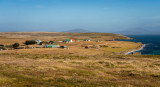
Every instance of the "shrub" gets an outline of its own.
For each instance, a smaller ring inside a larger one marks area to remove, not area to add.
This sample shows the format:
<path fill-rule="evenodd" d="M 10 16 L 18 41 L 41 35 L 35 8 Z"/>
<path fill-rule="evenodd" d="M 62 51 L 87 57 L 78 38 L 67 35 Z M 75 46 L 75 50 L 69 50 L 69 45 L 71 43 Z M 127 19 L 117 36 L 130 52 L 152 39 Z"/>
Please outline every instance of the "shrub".
<path fill-rule="evenodd" d="M 21 45 L 19 43 L 15 43 L 11 46 L 14 48 L 17 48 Z"/>
<path fill-rule="evenodd" d="M 13 48 L 13 45 L 7 45 L 4 47 L 9 48 Z"/>
<path fill-rule="evenodd" d="M 109 62 L 105 62 L 105 66 L 107 67 L 111 67 L 109 68 L 114 67 L 114 64 L 113 64 Z"/>
<path fill-rule="evenodd" d="M 120 47 L 111 47 L 114 48 L 122 48 Z"/>
<path fill-rule="evenodd" d="M 4 47 L 4 45 L 2 44 L 0 44 L 0 47 Z"/>
<path fill-rule="evenodd" d="M 109 47 L 106 45 L 100 45 L 100 47 Z"/>
<path fill-rule="evenodd" d="M 42 42 L 41 41 L 39 45 L 42 45 L 44 43 Z"/>
<path fill-rule="evenodd" d="M 160 75 L 153 74 L 149 75 L 153 77 L 158 77 L 159 79 Z"/>
<path fill-rule="evenodd" d="M 33 40 L 29 40 L 24 43 L 27 45 L 37 44 L 37 42 Z"/>
<path fill-rule="evenodd" d="M 4 47 L 0 47 L 0 49 L 1 49 L 5 50 L 6 48 Z"/>
<path fill-rule="evenodd" d="M 49 42 L 46 41 L 40 42 L 39 46 L 40 45 L 45 44 L 49 44 Z M 50 42 L 50 44 L 51 44 L 51 43 Z"/>
<path fill-rule="evenodd" d="M 49 41 L 50 44 L 53 44 L 55 42 L 53 41 Z"/>
<path fill-rule="evenodd" d="M 0 49 L 6 50 L 4 49 L 6 49 L 3 44 L 0 44 Z"/>

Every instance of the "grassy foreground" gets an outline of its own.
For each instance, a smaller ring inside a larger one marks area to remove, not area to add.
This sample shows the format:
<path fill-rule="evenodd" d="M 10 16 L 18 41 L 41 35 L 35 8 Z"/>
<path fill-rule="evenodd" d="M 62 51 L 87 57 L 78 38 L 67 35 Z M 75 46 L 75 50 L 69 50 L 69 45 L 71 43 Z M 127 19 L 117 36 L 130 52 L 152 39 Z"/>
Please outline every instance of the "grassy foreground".
<path fill-rule="evenodd" d="M 156 87 L 160 86 L 160 56 L 137 56 L 135 57 L 130 55 L 130 56 L 117 55 L 117 56 L 110 55 L 105 55 L 83 56 L 76 56 L 71 54 L 69 55 L 63 55 L 41 54 L 35 54 L 15 53 L 1 53 L 0 56 L 0 86 L 3 87 L 51 87 L 49 86 L 56 87 L 72 87 L 79 86 L 84 87 L 82 86 L 89 87 L 98 87 L 96 86 L 109 87 L 143 87 Z"/>

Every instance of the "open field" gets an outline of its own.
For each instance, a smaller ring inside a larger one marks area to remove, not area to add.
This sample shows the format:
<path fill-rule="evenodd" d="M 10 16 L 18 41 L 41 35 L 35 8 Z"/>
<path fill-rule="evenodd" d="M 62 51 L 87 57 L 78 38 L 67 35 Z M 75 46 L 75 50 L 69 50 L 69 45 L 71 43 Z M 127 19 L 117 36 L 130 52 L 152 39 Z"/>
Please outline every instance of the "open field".
<path fill-rule="evenodd" d="M 54 41 L 58 41 L 66 39 L 73 39 L 78 40 L 76 39 L 80 40 L 87 39 L 87 38 L 93 40 L 100 40 L 115 39 L 128 39 L 130 38 L 121 35 L 106 33 L 65 33 L 49 32 L 1 32 L 0 35 L 0 40 L 1 38 L 0 43 L 3 44 L 13 44 L 15 42 L 21 43 L 25 41 L 26 40 L 39 39 L 43 41 L 48 41 L 52 40 Z"/>
<path fill-rule="evenodd" d="M 106 86 L 111 87 L 111 86 L 116 87 L 150 87 L 158 87 L 160 84 L 160 56 L 151 56 L 146 58 L 145 56 L 124 56 L 120 55 L 114 56 L 103 55 L 103 56 L 99 55 L 95 56 L 78 56 L 70 54 L 71 55 L 61 55 L 43 54 L 39 54 L 17 53 L 1 53 L 0 56 L 0 86 L 5 87 L 51 87 L 49 86 L 56 87 L 73 87 L 78 86 L 91 87 L 95 87 L 99 86 L 106 87 Z"/>
<path fill-rule="evenodd" d="M 26 49 L 22 49 L 8 50 L 0 51 L 0 86 L 3 87 L 98 87 L 138 87 L 156 87 L 160 86 L 160 56 L 134 55 L 124 55 L 125 53 L 134 49 L 139 49 L 142 45 L 141 43 L 137 43 L 120 41 L 104 41 L 107 39 L 129 39 L 129 38 L 119 35 L 95 33 L 86 34 L 82 33 L 75 33 L 71 34 L 65 33 L 60 33 L 56 34 L 52 33 L 1 33 L 0 44 L 8 45 L 17 42 L 21 44 L 26 40 L 35 39 L 40 39 L 46 41 L 55 40 L 57 41 L 69 38 L 80 39 L 78 40 L 89 38 L 93 41 L 87 42 L 82 41 L 70 43 L 55 43 L 60 45 L 67 46 L 69 49 L 55 48 L 42 48 Z M 97 43 L 96 40 L 104 40 Z M 89 46 L 89 48 L 85 49 L 85 46 Z"/>
<path fill-rule="evenodd" d="M 22 49 L 12 50 L 8 50 L 0 51 L 0 53 L 22 53 L 39 54 L 49 54 L 62 55 L 66 55 L 70 54 L 75 55 L 84 55 L 82 56 L 91 55 L 98 55 L 109 54 L 107 55 L 116 54 L 123 54 L 128 51 L 133 50 L 133 49 L 141 47 L 143 45 L 140 43 L 127 42 L 119 41 L 107 41 L 95 42 L 91 41 L 89 42 L 81 42 L 65 43 L 59 43 L 59 45 L 66 46 L 68 47 L 68 49 L 56 48 L 43 48 L 27 49 Z M 86 49 L 85 50 L 85 46 L 90 46 L 90 48 Z M 32 46 L 34 46 L 33 44 Z"/>
<path fill-rule="evenodd" d="M 56 42 L 53 44 L 58 44 L 61 46 L 66 46 L 70 49 L 61 49 L 57 48 L 53 49 L 43 49 L 45 48 L 39 49 L 27 49 L 4 51 L 1 53 L 22 53 L 47 54 L 57 54 L 64 55 L 68 54 L 83 55 L 91 55 L 114 54 L 125 54 L 123 53 L 132 50 L 136 48 L 138 48 L 143 44 L 130 42 L 114 41 L 107 41 L 105 40 L 122 39 L 129 39 L 131 38 L 120 35 L 107 33 L 65 33 L 47 32 L 10 32 L 6 32 L 4 33 L 0 33 L 0 44 L 9 45 L 11 45 L 15 43 L 20 43 L 20 45 L 24 45 L 24 42 L 27 40 L 39 39 L 42 41 L 52 41 Z M 79 42 L 69 43 L 60 43 L 57 41 L 61 41 L 65 39 L 72 39 L 79 40 Z M 42 45 L 31 45 L 27 47 L 40 47 Z M 91 41 L 89 42 L 82 41 L 87 38 L 91 39 Z M 86 45 L 87 47 L 88 45 L 89 49 L 84 49 Z M 98 40 L 101 42 L 96 42 Z"/>

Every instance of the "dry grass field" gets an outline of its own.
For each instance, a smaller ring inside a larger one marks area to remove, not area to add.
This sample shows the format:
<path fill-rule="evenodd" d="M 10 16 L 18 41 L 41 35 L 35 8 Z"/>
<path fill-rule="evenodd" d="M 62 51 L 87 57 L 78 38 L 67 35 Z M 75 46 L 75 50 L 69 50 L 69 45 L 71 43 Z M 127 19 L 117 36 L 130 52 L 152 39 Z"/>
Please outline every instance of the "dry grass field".
<path fill-rule="evenodd" d="M 17 42 L 22 44 L 25 40 L 36 39 L 40 39 L 45 41 L 56 40 L 58 41 L 63 39 L 70 38 L 74 37 L 74 39 L 82 39 L 89 38 L 94 41 L 89 42 L 79 41 L 81 42 L 67 43 L 56 43 L 60 45 L 68 46 L 68 49 L 56 48 L 42 48 L 26 49 L 22 49 L 8 50 L 0 51 L 0 87 L 160 87 L 160 56 L 142 55 L 124 55 L 125 52 L 130 51 L 134 49 L 137 49 L 143 45 L 140 43 L 117 41 L 105 41 L 95 42 L 96 40 L 117 39 L 130 39 L 121 35 L 105 34 L 98 33 L 95 37 L 95 33 L 90 33 L 87 37 L 87 34 L 77 33 L 70 34 L 62 33 L 55 34 L 53 33 L 18 33 L 1 33 L 0 38 L 0 44 L 8 45 Z M 90 47 L 87 49 L 83 48 L 86 46 Z"/>
<path fill-rule="evenodd" d="M 107 41 L 95 42 L 92 41 L 88 42 L 81 42 L 65 43 L 59 43 L 59 45 L 66 46 L 68 47 L 68 49 L 56 48 L 42 48 L 26 49 L 22 49 L 8 50 L 0 51 L 0 53 L 21 53 L 38 54 L 45 54 L 62 55 L 68 55 L 68 54 L 85 56 L 96 55 L 100 55 L 109 54 L 107 55 L 116 54 L 123 54 L 128 51 L 130 51 L 136 48 L 138 48 L 143 44 L 139 43 L 128 42 L 118 41 Z M 85 49 L 85 46 L 91 46 L 87 49 Z M 32 46 L 34 46 L 33 44 Z"/>
<path fill-rule="evenodd" d="M 153 56 L 149 57 L 143 56 L 122 56 L 109 55 L 111 56 L 106 55 L 88 56 L 65 55 L 40 54 L 16 53 L 15 53 L 1 53 L 0 56 L 0 86 L 3 87 L 78 87 L 98 87 L 96 86 L 108 87 L 159 87 L 160 83 L 160 73 L 159 75 L 160 69 L 160 56 Z"/>
<path fill-rule="evenodd" d="M 17 42 L 21 43 L 25 41 L 26 40 L 41 39 L 39 40 L 46 41 L 50 41 L 50 40 L 54 41 L 58 41 L 66 39 L 73 39 L 77 40 L 76 39 L 80 40 L 87 39 L 87 38 L 93 40 L 100 40 L 115 39 L 128 39 L 130 38 L 120 35 L 113 34 L 107 33 L 64 33 L 60 32 L 62 33 L 52 32 L 1 32 L 0 35 L 0 40 L 1 38 L 0 43 L 3 44 L 14 44 L 12 43 Z"/>

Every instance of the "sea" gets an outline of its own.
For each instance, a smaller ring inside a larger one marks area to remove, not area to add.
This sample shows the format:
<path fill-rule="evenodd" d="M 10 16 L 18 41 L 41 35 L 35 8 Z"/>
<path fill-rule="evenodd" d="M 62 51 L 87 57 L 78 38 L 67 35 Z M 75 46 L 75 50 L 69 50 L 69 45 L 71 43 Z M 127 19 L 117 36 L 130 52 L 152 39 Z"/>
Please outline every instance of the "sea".
<path fill-rule="evenodd" d="M 160 55 L 160 35 L 124 35 L 132 38 L 134 39 L 130 40 L 123 40 L 123 41 L 138 42 L 140 42 L 145 45 L 143 47 L 141 50 L 135 51 L 137 52 L 141 52 L 143 56 L 144 55 Z"/>

